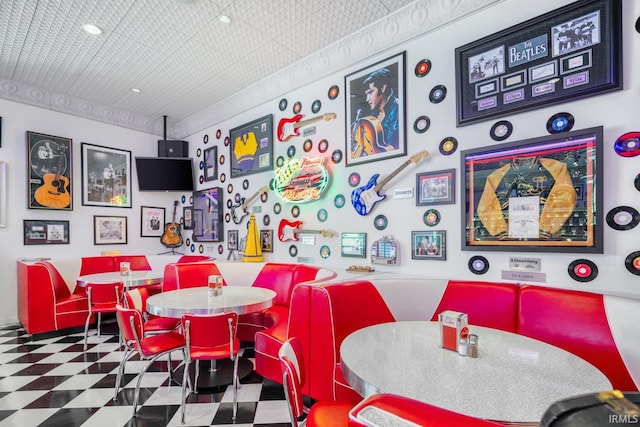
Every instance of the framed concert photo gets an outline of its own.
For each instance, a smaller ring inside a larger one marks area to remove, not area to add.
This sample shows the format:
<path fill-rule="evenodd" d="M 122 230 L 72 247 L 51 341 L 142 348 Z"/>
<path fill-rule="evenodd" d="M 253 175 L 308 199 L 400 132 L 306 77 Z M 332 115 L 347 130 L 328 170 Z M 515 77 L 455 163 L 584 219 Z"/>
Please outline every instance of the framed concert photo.
<path fill-rule="evenodd" d="M 28 209 L 34 209 L 73 210 L 72 139 L 27 131 L 27 165 Z"/>
<path fill-rule="evenodd" d="M 224 241 L 223 210 L 223 191 L 221 187 L 215 187 L 210 189 L 195 191 L 193 193 L 193 233 L 192 237 L 195 242 L 219 242 Z"/>
<path fill-rule="evenodd" d="M 603 127 L 590 128 L 464 151 L 461 151 L 462 195 L 462 250 L 603 253 L 603 203 L 602 192 L 603 172 Z"/>
<path fill-rule="evenodd" d="M 412 259 L 421 260 L 446 260 L 446 231 L 442 230 L 437 231 L 411 231 Z"/>
<path fill-rule="evenodd" d="M 434 205 L 451 204 L 455 204 L 455 169 L 449 169 L 445 170 L 420 173 L 416 174 L 416 206 Z"/>
<path fill-rule="evenodd" d="M 218 165 L 217 146 L 213 146 L 204 150 L 204 181 L 210 181 L 218 179 Z"/>
<path fill-rule="evenodd" d="M 346 92 L 345 155 L 346 166 L 350 166 L 398 156 L 406 154 L 406 87 L 405 77 L 406 55 L 404 51 L 398 54 L 361 69 L 345 76 L 345 88 Z"/>
<path fill-rule="evenodd" d="M 126 216 L 104 216 L 94 215 L 94 245 L 126 244 L 128 239 L 127 218 Z"/>
<path fill-rule="evenodd" d="M 24 245 L 39 245 L 62 244 L 70 244 L 69 229 L 69 220 L 23 220 Z"/>
<path fill-rule="evenodd" d="M 82 155 L 82 205 L 92 206 L 132 208 L 131 161 L 131 151 L 117 149 L 85 143 L 81 143 Z"/>
<path fill-rule="evenodd" d="M 621 28 L 621 0 L 581 0 L 455 49 L 457 100 L 457 125 L 460 126 L 519 111 L 529 110 L 622 89 Z"/>
<path fill-rule="evenodd" d="M 273 115 L 270 114 L 230 130 L 230 137 L 231 178 L 272 170 L 273 166 Z"/>
<path fill-rule="evenodd" d="M 165 208 L 159 207 L 141 206 L 141 237 L 160 237 L 163 235 L 165 222 Z"/>

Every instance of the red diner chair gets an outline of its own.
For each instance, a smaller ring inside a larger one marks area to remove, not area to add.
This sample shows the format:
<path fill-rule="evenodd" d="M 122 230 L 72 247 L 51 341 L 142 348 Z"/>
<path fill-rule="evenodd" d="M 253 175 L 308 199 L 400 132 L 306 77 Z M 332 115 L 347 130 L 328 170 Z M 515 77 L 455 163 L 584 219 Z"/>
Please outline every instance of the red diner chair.
<path fill-rule="evenodd" d="M 182 389 L 181 420 L 185 424 L 186 394 L 186 386 L 188 378 L 189 366 L 192 360 L 196 360 L 195 375 L 193 390 L 197 394 L 197 389 L 200 360 L 209 360 L 230 359 L 234 362 L 233 367 L 233 419 L 235 420 L 237 412 L 238 364 L 238 354 L 240 346 L 240 340 L 236 338 L 238 319 L 237 312 L 227 312 L 211 315 L 184 314 L 182 318 L 182 327 L 186 341 L 186 350 Z"/>
<path fill-rule="evenodd" d="M 125 351 L 120 363 L 116 379 L 114 401 L 117 400 L 119 389 L 127 360 L 137 352 L 141 360 L 148 360 L 149 362 L 138 376 L 135 390 L 133 406 L 133 416 L 136 416 L 140 387 L 142 378 L 149 368 L 157 359 L 166 354 L 168 355 L 168 361 L 167 363 L 169 375 L 171 375 L 171 352 L 178 350 L 182 350 L 185 358 L 185 346 L 186 342 L 184 337 L 180 332 L 172 331 L 150 335 L 146 335 L 142 315 L 135 309 L 124 308 L 121 304 L 116 304 L 116 311 L 117 320 L 122 334 L 125 347 Z M 184 380 L 189 382 L 189 377 Z"/>
<path fill-rule="evenodd" d="M 84 351 L 86 351 L 89 326 L 91 320 L 94 314 L 97 314 L 97 336 L 100 337 L 101 320 L 102 314 L 116 313 L 116 305 L 120 303 L 122 299 L 123 289 L 123 282 L 113 282 L 111 283 L 91 283 L 87 284 L 86 288 L 88 303 L 88 315 L 85 323 L 84 338 Z"/>
<path fill-rule="evenodd" d="M 144 331 L 145 335 L 170 331 L 176 329 L 180 326 L 180 319 L 149 315 L 146 310 L 149 294 L 147 289 L 143 287 L 137 287 L 124 293 L 124 304 L 126 308 L 137 310 L 141 315 L 144 323 Z"/>
<path fill-rule="evenodd" d="M 281 347 L 278 354 L 283 373 L 283 383 L 285 391 L 285 395 L 289 408 L 292 427 L 338 427 L 349 426 L 349 412 L 354 404 L 347 401 L 320 401 L 315 403 L 308 409 L 304 404 L 301 390 L 305 380 L 304 375 L 304 363 L 302 356 L 301 344 L 298 338 L 292 336 Z M 298 421 L 305 413 L 307 417 L 302 421 Z"/>

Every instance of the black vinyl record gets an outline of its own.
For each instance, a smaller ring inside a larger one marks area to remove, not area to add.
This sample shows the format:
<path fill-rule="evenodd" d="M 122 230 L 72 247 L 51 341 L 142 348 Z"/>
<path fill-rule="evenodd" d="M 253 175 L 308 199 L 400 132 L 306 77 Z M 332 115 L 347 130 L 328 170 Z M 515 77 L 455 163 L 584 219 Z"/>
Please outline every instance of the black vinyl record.
<path fill-rule="evenodd" d="M 547 131 L 551 134 L 566 132 L 571 130 L 575 122 L 574 116 L 567 112 L 562 112 L 554 115 L 549 118 L 546 125 Z"/>
<path fill-rule="evenodd" d="M 628 255 L 625 260 L 625 266 L 628 271 L 633 274 L 640 276 L 640 251 L 636 251 Z"/>
<path fill-rule="evenodd" d="M 388 223 L 388 218 L 384 215 L 380 214 L 375 217 L 374 222 L 374 227 L 378 230 L 383 230 L 387 227 Z"/>
<path fill-rule="evenodd" d="M 640 191 L 640 172 L 636 177 L 634 181 L 634 185 L 637 190 Z"/>
<path fill-rule="evenodd" d="M 640 155 L 640 132 L 629 132 L 622 135 L 615 141 L 614 145 L 614 149 L 617 154 L 623 157 L 634 157 Z"/>
<path fill-rule="evenodd" d="M 640 223 L 640 213 L 635 208 L 627 206 L 618 206 L 609 211 L 606 216 L 606 221 L 609 226 L 614 229 L 623 231 L 632 229 Z"/>
<path fill-rule="evenodd" d="M 423 77 L 427 75 L 431 70 L 431 61 L 428 59 L 423 59 L 417 63 L 415 69 L 415 75 L 418 77 Z"/>
<path fill-rule="evenodd" d="M 337 98 L 339 93 L 339 87 L 336 85 L 332 85 L 329 89 L 328 94 L 328 98 L 331 100 L 333 100 Z"/>
<path fill-rule="evenodd" d="M 428 116 L 424 115 L 419 117 L 415 120 L 413 128 L 416 133 L 423 133 L 427 131 L 429 129 L 430 125 L 430 119 Z"/>
<path fill-rule="evenodd" d="M 302 103 L 300 101 L 296 101 L 293 106 L 293 110 L 292 110 L 294 114 L 297 114 L 301 112 L 302 107 Z"/>
<path fill-rule="evenodd" d="M 279 102 L 279 107 L 280 111 L 282 111 L 286 110 L 287 106 L 288 106 L 288 102 L 286 98 L 282 98 Z"/>
<path fill-rule="evenodd" d="M 598 273 L 598 269 L 596 265 L 592 261 L 585 259 L 577 259 L 570 263 L 568 269 L 568 273 L 572 279 L 581 282 L 588 282 L 593 280 L 597 277 Z"/>
<path fill-rule="evenodd" d="M 423 222 L 428 226 L 433 226 L 437 225 L 440 221 L 441 220 L 441 216 L 438 210 L 434 209 L 429 209 L 424 213 L 423 218 Z"/>
<path fill-rule="evenodd" d="M 446 98 L 447 90 L 446 86 L 442 85 L 438 85 L 434 87 L 433 87 L 429 95 L 429 99 L 432 103 L 436 104 L 441 102 Z"/>
<path fill-rule="evenodd" d="M 448 137 L 443 139 L 440 143 L 439 148 L 440 153 L 444 155 L 449 155 L 453 154 L 456 150 L 458 146 L 458 143 L 456 138 L 452 137 Z"/>
<path fill-rule="evenodd" d="M 635 28 L 638 33 L 640 33 L 640 17 L 636 20 L 635 27 Z"/>
<path fill-rule="evenodd" d="M 512 124 L 509 121 L 503 120 L 495 123 L 491 128 L 490 132 L 490 136 L 493 140 L 498 141 L 502 141 L 506 139 L 512 134 L 513 128 Z"/>
<path fill-rule="evenodd" d="M 317 113 L 320 111 L 321 107 L 321 101 L 317 99 L 312 103 L 311 109 L 313 113 Z"/>
<path fill-rule="evenodd" d="M 468 267 L 471 272 L 475 274 L 480 275 L 486 273 L 489 269 L 489 262 L 485 257 L 477 255 L 470 258 L 468 262 Z"/>

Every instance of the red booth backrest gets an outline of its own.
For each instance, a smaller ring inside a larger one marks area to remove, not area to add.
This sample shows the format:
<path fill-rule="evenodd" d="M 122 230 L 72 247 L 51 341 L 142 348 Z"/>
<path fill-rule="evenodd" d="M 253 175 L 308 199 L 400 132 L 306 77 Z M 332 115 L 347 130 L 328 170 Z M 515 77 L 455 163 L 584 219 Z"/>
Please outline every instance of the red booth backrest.
<path fill-rule="evenodd" d="M 180 263 L 168 264 L 165 266 L 162 290 L 164 292 L 172 290 L 195 287 L 208 286 L 208 275 L 221 275 L 220 271 L 214 262 L 195 262 L 193 263 Z"/>
<path fill-rule="evenodd" d="M 266 263 L 262 268 L 252 284 L 252 286 L 264 288 L 272 290 L 276 292 L 276 297 L 273 305 L 289 306 L 290 295 L 294 276 L 295 264 L 273 263 Z"/>
<path fill-rule="evenodd" d="M 114 257 L 115 259 L 115 271 L 119 271 L 121 262 L 130 262 L 130 270 L 152 270 L 152 269 L 145 255 L 119 255 Z"/>
<path fill-rule="evenodd" d="M 99 273 L 116 271 L 115 257 L 111 256 L 95 256 L 91 257 L 82 257 L 81 261 L 80 276 Z"/>

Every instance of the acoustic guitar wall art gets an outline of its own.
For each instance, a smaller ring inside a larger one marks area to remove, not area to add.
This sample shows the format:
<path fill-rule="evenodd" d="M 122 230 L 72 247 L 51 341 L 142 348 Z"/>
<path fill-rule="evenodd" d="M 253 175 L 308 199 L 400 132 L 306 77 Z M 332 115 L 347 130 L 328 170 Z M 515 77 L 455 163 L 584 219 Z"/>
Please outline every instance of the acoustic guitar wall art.
<path fill-rule="evenodd" d="M 164 233 L 161 237 L 161 242 L 165 247 L 172 248 L 178 247 L 182 245 L 183 241 L 181 233 L 181 225 L 175 221 L 176 216 L 176 212 L 178 201 L 174 201 L 174 207 L 171 222 L 166 224 Z"/>
<path fill-rule="evenodd" d="M 57 209 L 65 208 L 71 204 L 71 197 L 69 191 L 69 178 L 62 175 L 64 171 L 66 163 L 66 155 L 62 147 L 56 146 L 55 153 L 51 153 L 47 158 L 57 157 L 57 164 L 55 169 L 56 173 L 45 173 L 42 177 L 44 182 L 40 187 L 35 190 L 34 195 L 35 200 L 41 205 L 47 207 Z M 44 159 L 46 157 L 40 157 Z"/>
<path fill-rule="evenodd" d="M 378 184 L 377 181 L 379 174 L 374 174 L 365 186 L 354 189 L 351 195 L 351 202 L 357 213 L 363 216 L 368 215 L 372 210 L 375 204 L 380 201 L 385 199 L 387 195 L 381 195 L 380 192 L 386 184 L 411 163 L 418 163 L 428 156 L 428 151 L 424 150 L 413 155 Z"/>
<path fill-rule="evenodd" d="M 277 137 L 279 141 L 283 142 L 294 136 L 299 136 L 299 128 L 321 120 L 328 121 L 336 118 L 336 113 L 328 113 L 322 115 L 304 120 L 300 121 L 304 115 L 298 114 L 290 118 L 284 118 L 280 120 L 277 129 Z"/>

